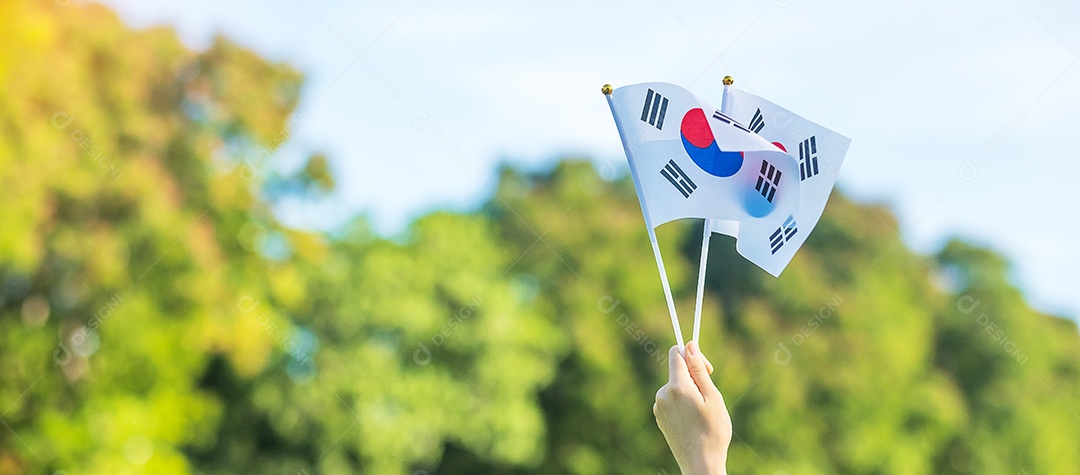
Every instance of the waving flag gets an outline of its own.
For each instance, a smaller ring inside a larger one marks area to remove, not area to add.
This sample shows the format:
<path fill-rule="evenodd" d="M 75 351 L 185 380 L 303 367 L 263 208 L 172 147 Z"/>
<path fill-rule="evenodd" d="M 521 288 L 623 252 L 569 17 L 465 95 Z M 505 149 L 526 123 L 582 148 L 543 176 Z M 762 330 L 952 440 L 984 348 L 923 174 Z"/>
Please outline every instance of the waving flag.
<path fill-rule="evenodd" d="M 714 218 L 776 227 L 788 217 L 798 213 L 800 192 L 799 167 L 795 160 L 778 146 L 763 138 L 736 120 L 708 105 L 681 87 L 664 83 L 646 83 L 616 88 L 610 96 L 612 110 L 624 145 L 647 225 L 653 227 L 680 218 Z"/>
<path fill-rule="evenodd" d="M 762 98 L 730 87 L 725 87 L 725 108 L 731 117 L 748 121 L 750 128 L 767 141 L 779 144 L 798 162 L 799 198 L 799 209 L 784 218 L 782 222 L 769 224 L 723 221 L 711 221 L 711 231 L 736 237 L 738 252 L 774 276 L 778 276 L 787 265 L 819 220 L 833 188 L 851 140 L 803 118 Z"/>
<path fill-rule="evenodd" d="M 654 227 L 678 218 L 705 218 L 697 285 L 693 338 L 698 341 L 709 243 L 712 232 L 736 236 L 738 253 L 776 277 L 782 272 L 819 220 L 834 185 L 850 140 L 754 95 L 732 89 L 732 77 L 724 77 L 724 107 L 718 111 L 678 86 L 662 83 L 637 84 L 613 90 L 608 84 L 602 88 L 614 116 L 630 167 L 662 283 L 677 343 L 683 345 L 682 334 Z"/>
<path fill-rule="evenodd" d="M 661 279 L 677 343 L 683 345 L 681 330 L 654 228 L 659 225 L 680 218 L 699 218 L 727 220 L 734 223 L 753 223 L 760 226 L 784 226 L 787 218 L 798 214 L 800 187 L 798 163 L 777 144 L 773 144 L 736 120 L 700 100 L 681 87 L 664 83 L 644 83 L 612 90 L 607 84 L 602 88 L 613 114 L 627 157 Z M 696 337 L 700 319 L 700 296 L 695 319 L 694 333 Z"/>

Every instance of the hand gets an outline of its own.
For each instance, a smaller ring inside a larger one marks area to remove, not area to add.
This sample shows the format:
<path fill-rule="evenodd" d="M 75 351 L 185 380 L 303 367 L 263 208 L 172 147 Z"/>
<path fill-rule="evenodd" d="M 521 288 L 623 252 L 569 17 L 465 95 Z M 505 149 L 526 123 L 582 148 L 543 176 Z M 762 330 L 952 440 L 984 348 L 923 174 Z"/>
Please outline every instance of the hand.
<path fill-rule="evenodd" d="M 732 436 L 732 424 L 722 395 L 709 377 L 713 370 L 712 364 L 701 354 L 696 341 L 690 341 L 686 346 L 685 357 L 675 345 L 669 351 L 669 382 L 658 390 L 653 410 L 660 428 L 683 474 L 688 475 L 726 473 L 726 455 Z"/>

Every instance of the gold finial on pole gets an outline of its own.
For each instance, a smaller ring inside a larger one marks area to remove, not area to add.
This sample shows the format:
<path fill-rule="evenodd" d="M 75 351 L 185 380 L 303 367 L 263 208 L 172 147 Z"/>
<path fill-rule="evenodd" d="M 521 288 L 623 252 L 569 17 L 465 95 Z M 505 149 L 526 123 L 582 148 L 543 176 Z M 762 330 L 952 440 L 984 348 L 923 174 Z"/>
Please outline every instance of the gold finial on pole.
<path fill-rule="evenodd" d="M 604 84 L 601 89 L 601 92 L 605 95 L 609 95 L 612 93 L 613 89 L 611 85 L 609 84 Z"/>
<path fill-rule="evenodd" d="M 723 85 L 728 86 L 732 85 L 734 81 L 732 76 L 725 76 L 723 79 Z"/>

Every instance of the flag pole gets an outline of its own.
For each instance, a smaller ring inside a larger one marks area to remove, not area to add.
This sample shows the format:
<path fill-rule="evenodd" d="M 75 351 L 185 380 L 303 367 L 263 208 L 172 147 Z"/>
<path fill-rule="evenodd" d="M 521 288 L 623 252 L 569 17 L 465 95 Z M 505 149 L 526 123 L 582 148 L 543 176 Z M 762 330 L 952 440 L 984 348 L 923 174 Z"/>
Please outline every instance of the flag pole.
<path fill-rule="evenodd" d="M 626 136 L 623 132 L 622 125 L 612 99 L 613 88 L 608 84 L 604 84 L 601 89 L 611 109 L 630 167 L 635 188 L 642 210 L 653 252 L 658 268 L 676 340 L 681 352 L 685 345 L 682 334 L 665 268 L 660 251 L 654 228 L 648 211 L 648 207 L 638 178 L 634 161 Z"/>
<path fill-rule="evenodd" d="M 700 343 L 699 339 L 701 314 L 704 291 L 704 285 L 707 266 L 708 251 L 712 233 L 713 219 L 705 218 L 703 225 L 703 231 L 699 265 L 699 269 L 697 285 L 694 320 L 692 334 L 692 340 Z M 728 96 L 729 88 L 733 83 L 733 78 L 730 76 L 725 76 L 722 81 L 724 86 L 721 107 L 721 113 L 728 114 L 729 104 Z"/>
<path fill-rule="evenodd" d="M 705 219 L 703 223 L 703 230 L 696 295 L 695 310 L 692 334 L 692 340 L 699 342 L 700 324 L 704 289 L 704 285 L 711 232 L 711 219 Z"/>

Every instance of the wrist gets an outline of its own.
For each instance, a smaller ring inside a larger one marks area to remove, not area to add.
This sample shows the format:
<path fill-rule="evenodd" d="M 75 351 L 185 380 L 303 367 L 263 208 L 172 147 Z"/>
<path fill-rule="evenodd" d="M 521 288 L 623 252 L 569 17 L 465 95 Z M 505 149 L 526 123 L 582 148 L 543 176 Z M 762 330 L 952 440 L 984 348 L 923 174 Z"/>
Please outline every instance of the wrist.
<path fill-rule="evenodd" d="M 687 467 L 680 467 L 684 475 L 726 475 L 726 456 L 703 456 L 690 460 Z"/>

